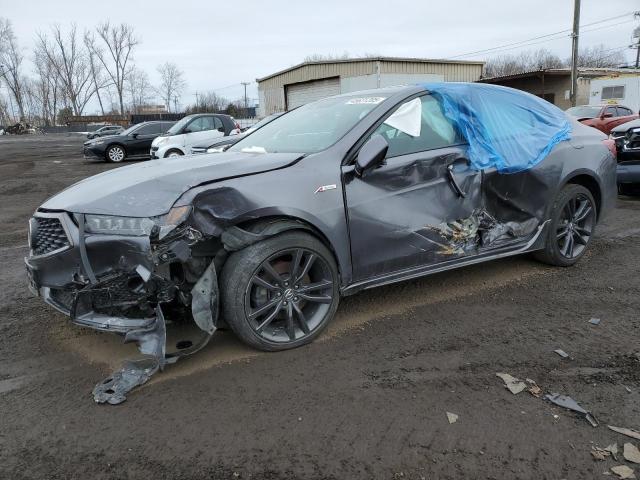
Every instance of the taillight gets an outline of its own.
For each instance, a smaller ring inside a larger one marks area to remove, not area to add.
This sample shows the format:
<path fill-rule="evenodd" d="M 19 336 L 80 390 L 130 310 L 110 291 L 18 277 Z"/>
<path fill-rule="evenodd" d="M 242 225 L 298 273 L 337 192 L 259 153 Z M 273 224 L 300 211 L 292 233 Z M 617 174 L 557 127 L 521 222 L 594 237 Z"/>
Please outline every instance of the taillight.
<path fill-rule="evenodd" d="M 615 160 L 617 157 L 617 151 L 615 141 L 611 139 L 607 138 L 607 139 L 602 140 L 603 144 L 608 148 Z"/>
<path fill-rule="evenodd" d="M 241 130 L 241 127 L 237 121 L 235 124 L 236 128 L 236 129 Z"/>

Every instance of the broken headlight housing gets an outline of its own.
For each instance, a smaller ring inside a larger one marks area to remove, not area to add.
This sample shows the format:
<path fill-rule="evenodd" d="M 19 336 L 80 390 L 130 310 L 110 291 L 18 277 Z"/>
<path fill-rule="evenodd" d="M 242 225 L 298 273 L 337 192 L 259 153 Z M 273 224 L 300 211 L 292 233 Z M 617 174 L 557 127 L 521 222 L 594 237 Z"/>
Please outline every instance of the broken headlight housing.
<path fill-rule="evenodd" d="M 186 219 L 190 212 L 191 206 L 173 207 L 167 214 L 155 217 L 131 217 L 89 214 L 85 215 L 85 229 L 86 233 L 119 235 L 140 236 L 150 235 L 155 226 L 159 227 L 164 236 L 179 225 Z"/>

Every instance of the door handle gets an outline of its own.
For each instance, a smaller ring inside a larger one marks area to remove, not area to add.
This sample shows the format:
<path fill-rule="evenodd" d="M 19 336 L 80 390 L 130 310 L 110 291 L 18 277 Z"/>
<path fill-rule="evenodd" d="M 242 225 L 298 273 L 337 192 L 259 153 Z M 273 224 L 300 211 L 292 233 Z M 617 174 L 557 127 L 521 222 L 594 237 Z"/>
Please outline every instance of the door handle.
<path fill-rule="evenodd" d="M 455 177 L 454 169 L 456 163 L 460 163 L 460 161 L 455 161 L 457 162 L 453 162 L 447 166 L 447 173 L 449 181 L 453 189 L 457 194 L 460 198 L 466 198 L 466 193 L 462 189 Z M 466 164 L 466 159 L 465 162 Z"/>

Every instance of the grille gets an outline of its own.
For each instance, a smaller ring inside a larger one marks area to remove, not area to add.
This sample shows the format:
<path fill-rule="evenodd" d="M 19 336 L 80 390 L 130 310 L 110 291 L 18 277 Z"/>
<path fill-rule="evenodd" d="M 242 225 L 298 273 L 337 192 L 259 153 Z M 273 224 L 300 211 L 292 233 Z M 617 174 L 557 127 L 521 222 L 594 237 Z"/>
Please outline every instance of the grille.
<path fill-rule="evenodd" d="M 34 217 L 35 221 L 36 231 L 32 233 L 32 241 L 31 245 L 34 255 L 43 255 L 62 248 L 71 246 L 61 222 L 58 218 Z"/>

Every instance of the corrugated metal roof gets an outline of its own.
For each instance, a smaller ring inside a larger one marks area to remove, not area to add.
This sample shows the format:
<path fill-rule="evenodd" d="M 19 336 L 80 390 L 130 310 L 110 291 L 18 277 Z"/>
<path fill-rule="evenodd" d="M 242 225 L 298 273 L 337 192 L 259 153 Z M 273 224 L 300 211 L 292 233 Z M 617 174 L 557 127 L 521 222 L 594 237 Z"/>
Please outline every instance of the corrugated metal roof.
<path fill-rule="evenodd" d="M 361 58 L 341 59 L 315 61 L 311 61 L 303 62 L 299 64 L 279 71 L 261 78 L 257 78 L 256 81 L 260 82 L 297 69 L 312 65 L 321 65 L 346 63 L 369 62 L 374 62 L 378 61 L 385 62 L 422 63 L 443 64 L 476 65 L 484 65 L 485 61 L 464 61 L 440 59 L 408 58 L 404 57 L 365 57 Z"/>
<path fill-rule="evenodd" d="M 513 74 L 482 78 L 477 81 L 488 83 L 495 81 L 514 79 L 545 74 L 546 75 L 570 75 L 571 72 L 571 68 L 555 68 L 551 69 L 539 69 L 526 71 Z M 579 68 L 578 71 L 581 76 L 598 76 L 609 73 L 631 73 L 640 74 L 640 69 L 626 68 Z"/>

